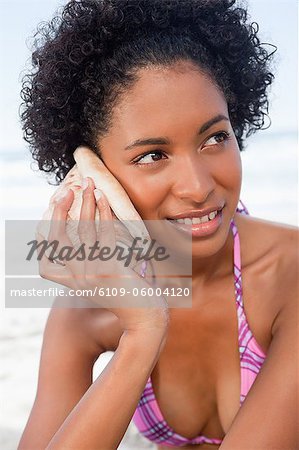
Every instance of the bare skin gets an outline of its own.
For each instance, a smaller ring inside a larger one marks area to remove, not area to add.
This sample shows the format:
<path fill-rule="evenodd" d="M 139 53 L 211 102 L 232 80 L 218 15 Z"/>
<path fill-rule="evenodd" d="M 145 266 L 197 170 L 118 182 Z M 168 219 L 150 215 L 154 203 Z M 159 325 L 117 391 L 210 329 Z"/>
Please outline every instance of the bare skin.
<path fill-rule="evenodd" d="M 166 344 L 151 374 L 151 378 L 156 398 L 165 420 L 177 433 L 189 438 L 203 434 L 208 437 L 223 438 L 229 429 L 239 409 L 240 385 L 240 366 L 237 342 L 237 321 L 232 266 L 231 273 L 227 274 L 221 279 L 217 279 L 195 292 L 193 309 L 183 311 L 176 309 L 170 310 L 170 324 Z M 247 318 L 254 337 L 266 355 L 272 339 L 271 330 L 276 314 L 283 307 L 285 296 L 280 294 L 290 289 L 285 277 L 277 278 L 277 266 L 283 264 L 286 271 L 292 260 L 285 261 L 285 255 L 289 254 L 291 259 L 294 247 L 298 238 L 297 230 L 293 227 L 236 214 L 235 221 L 239 231 L 241 246 L 244 302 Z M 88 338 L 94 341 L 96 346 L 103 347 L 110 351 L 116 350 L 121 335 L 123 331 L 114 315 L 105 314 L 104 310 L 81 310 L 92 332 Z M 219 445 L 204 444 L 172 448 L 177 450 L 181 448 L 202 450 L 219 449 Z M 105 319 L 106 323 L 104 342 L 98 338 L 98 330 Z M 196 307 L 197 297 L 205 298 L 204 306 Z M 167 447 L 157 445 L 157 450 L 165 450 Z"/>
<path fill-rule="evenodd" d="M 151 374 L 154 392 L 166 422 L 179 434 L 191 438 L 203 434 L 209 437 L 222 438 L 227 434 L 239 410 L 240 382 L 240 367 L 238 349 L 237 316 L 234 292 L 232 257 L 233 241 L 230 229 L 230 220 L 234 217 L 240 234 L 244 304 L 250 328 L 263 351 L 267 353 L 272 337 L 271 331 L 275 320 L 284 310 L 292 292 L 296 289 L 296 282 L 293 276 L 297 255 L 298 232 L 296 228 L 235 214 L 241 187 L 242 171 L 239 149 L 229 120 L 226 100 L 214 83 L 188 63 L 164 70 L 151 68 L 140 72 L 140 77 L 135 85 L 115 107 L 112 126 L 107 136 L 99 140 L 102 160 L 126 190 L 133 204 L 143 220 L 163 220 L 181 212 L 224 205 L 222 225 L 209 239 L 196 238 L 192 242 L 193 292 L 193 305 L 191 310 L 169 309 L 170 322 L 165 345 L 160 353 L 161 340 L 151 349 L 147 371 Z M 31 448 L 25 444 L 34 440 L 35 430 L 47 430 L 42 442 L 48 442 L 90 385 L 90 374 L 96 358 L 106 350 L 117 350 L 123 330 L 116 316 L 110 311 L 91 309 L 68 311 L 57 329 L 53 317 L 47 347 L 59 330 L 68 330 L 61 337 L 69 336 L 70 345 L 64 356 L 58 343 L 48 351 L 49 364 L 57 359 L 63 364 L 63 370 L 59 368 L 62 379 L 61 395 L 57 395 L 59 380 L 47 380 L 47 363 L 43 365 L 44 379 L 38 398 L 42 400 L 33 413 L 32 424 L 27 428 L 21 449 Z M 113 411 L 102 408 L 100 422 L 112 422 L 119 411 L 119 402 L 123 403 L 127 420 L 134 407 L 124 372 L 111 370 L 111 377 L 116 376 L 115 385 L 122 388 L 123 398 L 119 398 L 106 376 L 107 388 L 100 380 L 98 398 L 109 399 L 109 404 L 117 405 Z M 83 403 L 69 427 L 62 426 L 62 435 L 86 448 L 83 435 L 73 436 L 74 430 L 83 423 L 94 442 L 101 443 L 98 436 L 106 438 L 105 427 L 99 435 L 90 421 L 89 410 Z M 169 142 L 135 147 L 129 151 L 124 149 L 135 140 L 152 137 L 167 137 Z M 139 392 L 146 382 L 145 374 L 138 376 L 139 365 L 137 361 L 133 376 Z M 132 339 L 128 348 L 124 349 L 124 357 L 119 353 L 123 369 L 132 357 Z M 221 115 L 228 119 L 220 119 L 199 135 L 198 130 L 208 121 Z M 61 397 L 70 396 L 69 403 L 57 418 Z M 116 434 L 120 437 L 125 431 L 126 422 L 114 424 Z M 206 450 L 220 446 L 204 445 L 192 446 L 192 450 Z M 229 140 L 215 139 L 223 132 L 231 134 Z M 132 164 L 142 156 L 148 167 Z M 64 387 L 71 377 L 72 388 L 66 394 Z M 64 361 L 71 351 L 75 361 Z M 164 160 L 152 161 L 153 152 Z M 51 393 L 44 394 L 49 384 L 53 383 Z M 89 396 L 88 406 L 97 410 Z M 72 374 L 85 370 L 74 379 Z M 48 398 L 58 403 L 49 405 Z M 54 422 L 50 428 L 48 415 Z M 280 327 L 289 325 L 285 319 Z M 64 374 L 71 369 L 69 377 Z"/>

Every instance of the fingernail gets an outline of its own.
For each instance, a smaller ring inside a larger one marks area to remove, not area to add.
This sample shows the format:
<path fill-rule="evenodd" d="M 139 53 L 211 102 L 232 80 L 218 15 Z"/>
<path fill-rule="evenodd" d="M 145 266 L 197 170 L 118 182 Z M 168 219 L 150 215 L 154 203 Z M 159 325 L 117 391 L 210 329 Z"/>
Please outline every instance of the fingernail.
<path fill-rule="evenodd" d="M 103 192 L 99 189 L 95 189 L 94 191 L 94 195 L 97 202 L 98 201 L 103 197 Z"/>
<path fill-rule="evenodd" d="M 82 183 L 82 189 L 84 190 L 89 186 L 88 179 L 89 178 L 83 178 Z"/>

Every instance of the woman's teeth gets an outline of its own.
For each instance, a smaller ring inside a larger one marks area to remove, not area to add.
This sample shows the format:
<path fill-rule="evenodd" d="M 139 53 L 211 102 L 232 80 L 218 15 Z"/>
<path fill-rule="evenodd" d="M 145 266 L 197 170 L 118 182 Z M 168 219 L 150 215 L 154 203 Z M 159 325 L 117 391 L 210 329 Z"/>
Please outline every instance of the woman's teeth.
<path fill-rule="evenodd" d="M 213 220 L 216 216 L 218 212 L 219 211 L 213 211 L 213 212 L 200 218 L 198 217 L 194 218 L 176 219 L 169 219 L 182 224 L 183 223 L 188 225 L 195 224 L 204 223 L 210 221 L 208 220 Z"/>

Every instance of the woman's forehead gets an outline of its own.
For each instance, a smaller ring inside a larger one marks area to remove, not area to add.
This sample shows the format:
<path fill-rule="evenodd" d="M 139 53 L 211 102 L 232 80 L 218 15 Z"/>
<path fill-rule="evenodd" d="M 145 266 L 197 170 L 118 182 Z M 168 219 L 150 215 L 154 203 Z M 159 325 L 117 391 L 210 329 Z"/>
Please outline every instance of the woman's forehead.
<path fill-rule="evenodd" d="M 131 89 L 121 96 L 113 112 L 113 123 L 118 130 L 125 129 L 139 128 L 141 132 L 149 132 L 151 128 L 156 129 L 159 123 L 159 128 L 168 127 L 172 124 L 178 126 L 181 121 L 183 123 L 195 120 L 199 126 L 200 122 L 204 122 L 219 114 L 227 114 L 227 103 L 224 95 L 213 81 L 198 70 L 193 70 L 177 71 L 171 68 L 161 70 L 153 68 L 153 69 L 140 70 L 138 74 L 138 79 Z"/>

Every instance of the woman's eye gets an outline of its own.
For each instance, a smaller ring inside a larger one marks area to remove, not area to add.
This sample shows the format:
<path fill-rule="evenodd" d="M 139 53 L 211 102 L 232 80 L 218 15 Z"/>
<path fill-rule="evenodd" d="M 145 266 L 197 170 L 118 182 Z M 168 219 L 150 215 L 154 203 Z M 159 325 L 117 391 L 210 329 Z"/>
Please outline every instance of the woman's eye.
<path fill-rule="evenodd" d="M 163 156 L 163 152 L 162 152 L 158 150 L 156 151 L 152 151 L 140 156 L 138 159 L 133 161 L 134 164 L 145 165 L 149 165 L 154 164 L 157 162 L 161 161 L 161 159 L 159 158 L 157 159 L 156 157 L 153 161 L 154 156 L 153 155 Z"/>
<path fill-rule="evenodd" d="M 226 132 L 219 132 L 211 137 L 206 141 L 205 145 L 210 146 L 211 146 L 224 143 L 226 141 L 230 138 L 230 134 Z M 207 144 L 207 143 L 212 140 L 217 141 L 211 144 Z"/>
<path fill-rule="evenodd" d="M 158 163 L 162 160 L 163 152 L 159 150 L 155 150 L 144 154 L 139 157 L 133 161 L 133 164 L 143 166 L 141 165 L 147 166 L 152 165 Z M 211 137 L 206 141 L 204 146 L 208 146 L 208 147 L 225 143 L 230 137 L 229 133 L 223 131 L 216 134 Z M 208 144 L 209 141 L 213 141 L 214 139 L 214 143 Z"/>

